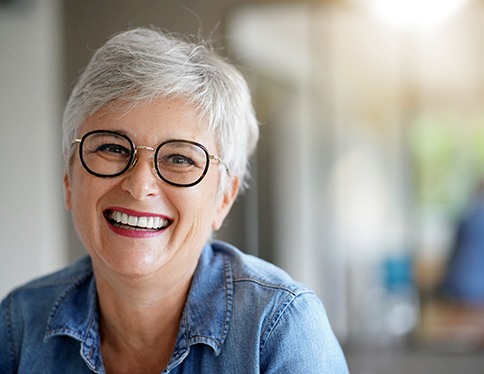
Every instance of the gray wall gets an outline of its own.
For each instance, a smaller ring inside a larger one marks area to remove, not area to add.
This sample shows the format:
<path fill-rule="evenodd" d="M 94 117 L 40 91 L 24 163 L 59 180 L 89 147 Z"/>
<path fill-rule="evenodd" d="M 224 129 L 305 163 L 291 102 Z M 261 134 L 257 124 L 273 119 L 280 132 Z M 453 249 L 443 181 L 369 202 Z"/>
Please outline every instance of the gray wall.
<path fill-rule="evenodd" d="M 66 242 L 62 193 L 62 178 L 59 141 L 60 137 L 59 117 L 61 97 L 60 90 L 61 73 L 60 46 L 60 8 L 57 0 L 23 0 L 0 6 L 0 179 L 0 297 L 4 296 L 11 288 L 33 277 L 53 270 L 67 263 Z"/>

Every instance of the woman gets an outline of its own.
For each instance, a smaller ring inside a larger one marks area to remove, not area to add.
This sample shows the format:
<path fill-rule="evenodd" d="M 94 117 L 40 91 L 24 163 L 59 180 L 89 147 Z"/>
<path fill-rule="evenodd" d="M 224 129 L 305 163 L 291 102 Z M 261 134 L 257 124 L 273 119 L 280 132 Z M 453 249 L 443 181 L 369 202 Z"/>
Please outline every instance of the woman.
<path fill-rule="evenodd" d="M 63 147 L 66 164 L 64 183 L 66 206 L 71 211 L 76 229 L 89 255 L 67 269 L 35 281 L 12 292 L 1 304 L 0 333 L 0 368 L 2 373 L 36 373 L 86 372 L 106 373 L 207 373 L 347 373 L 347 367 L 340 347 L 333 334 L 322 306 L 314 293 L 293 281 L 282 270 L 241 252 L 226 243 L 209 241 L 212 233 L 220 228 L 244 182 L 249 154 L 253 152 L 259 134 L 246 82 L 237 70 L 204 46 L 181 40 L 153 30 L 140 28 L 117 35 L 96 52 L 72 93 L 65 110 Z"/>

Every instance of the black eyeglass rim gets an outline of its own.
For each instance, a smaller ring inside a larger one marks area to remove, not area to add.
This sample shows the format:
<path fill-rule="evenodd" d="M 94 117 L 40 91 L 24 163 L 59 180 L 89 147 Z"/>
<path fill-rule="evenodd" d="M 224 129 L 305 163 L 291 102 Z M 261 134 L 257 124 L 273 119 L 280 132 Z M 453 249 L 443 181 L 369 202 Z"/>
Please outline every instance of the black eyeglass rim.
<path fill-rule="evenodd" d="M 92 175 L 102 178 L 112 178 L 117 177 L 127 172 L 134 164 L 136 158 L 137 150 L 135 143 L 126 135 L 117 131 L 107 130 L 93 130 L 86 133 L 81 137 L 79 142 L 73 140 L 73 143 L 79 143 L 78 152 L 81 163 L 85 170 Z M 119 172 L 111 175 L 101 174 L 92 171 L 87 165 L 83 158 L 82 151 L 85 141 L 90 135 L 102 133 L 112 134 L 123 138 L 128 141 L 131 147 L 131 155 L 126 167 Z M 157 159 L 158 153 L 161 147 L 166 144 L 179 142 L 191 144 L 197 146 L 203 150 L 206 158 L 206 165 L 200 177 L 195 181 L 187 184 L 171 182 L 162 175 L 159 169 L 158 162 L 154 162 L 155 169 L 159 178 L 168 184 L 178 187 L 191 187 L 201 182 L 207 174 L 210 164 L 210 154 L 205 146 L 195 141 L 183 139 L 169 139 L 159 144 L 156 148 L 153 156 L 155 161 Z"/>

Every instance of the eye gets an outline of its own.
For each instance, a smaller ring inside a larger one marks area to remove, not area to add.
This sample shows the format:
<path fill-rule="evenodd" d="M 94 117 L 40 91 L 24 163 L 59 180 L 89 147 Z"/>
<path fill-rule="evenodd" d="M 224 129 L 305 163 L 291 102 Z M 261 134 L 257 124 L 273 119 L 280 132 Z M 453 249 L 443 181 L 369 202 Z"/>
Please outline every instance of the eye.
<path fill-rule="evenodd" d="M 163 144 L 158 148 L 157 161 L 158 171 L 167 177 L 167 173 L 183 173 L 187 174 L 192 173 L 198 173 L 199 170 L 203 171 L 206 165 L 207 157 L 204 149 L 192 143 L 184 141 L 170 141 Z"/>
<path fill-rule="evenodd" d="M 169 166 L 193 166 L 196 164 L 195 163 L 192 158 L 189 157 L 181 154 L 171 154 L 169 155 L 165 155 L 160 161 L 161 164 Z"/>
<path fill-rule="evenodd" d="M 97 147 L 96 152 L 98 152 L 108 154 L 114 156 L 122 156 L 129 157 L 130 153 L 131 153 L 130 150 L 123 146 L 118 144 L 111 144 L 105 143 L 107 144 L 101 144 Z"/>

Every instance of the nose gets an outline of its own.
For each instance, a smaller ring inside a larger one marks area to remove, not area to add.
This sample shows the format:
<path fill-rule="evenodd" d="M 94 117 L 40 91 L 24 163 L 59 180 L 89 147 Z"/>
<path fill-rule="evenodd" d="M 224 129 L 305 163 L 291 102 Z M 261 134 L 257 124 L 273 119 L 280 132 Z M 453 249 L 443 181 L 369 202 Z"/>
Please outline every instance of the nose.
<path fill-rule="evenodd" d="M 124 190 L 131 194 L 134 199 L 139 200 L 143 200 L 150 197 L 154 197 L 159 195 L 161 181 L 156 172 L 153 166 L 153 157 L 149 154 L 155 150 L 150 147 L 141 146 L 136 149 L 143 149 L 151 152 L 137 152 L 133 166 L 127 172 L 121 185 Z"/>

